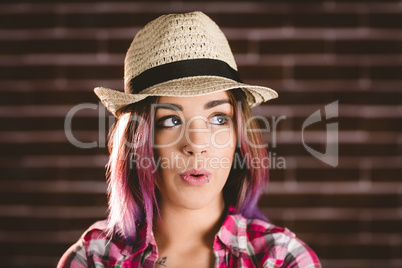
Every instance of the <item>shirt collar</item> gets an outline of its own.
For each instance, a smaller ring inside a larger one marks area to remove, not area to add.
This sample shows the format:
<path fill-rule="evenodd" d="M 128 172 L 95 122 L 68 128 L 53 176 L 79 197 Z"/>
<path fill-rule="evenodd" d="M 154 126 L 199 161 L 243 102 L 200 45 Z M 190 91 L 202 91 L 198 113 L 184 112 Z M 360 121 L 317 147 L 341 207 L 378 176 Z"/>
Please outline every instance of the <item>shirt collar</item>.
<path fill-rule="evenodd" d="M 128 243 L 130 241 L 127 241 L 127 247 L 123 248 L 121 252 L 126 255 L 129 254 L 127 255 L 135 254 L 135 255 L 139 254 L 148 249 L 149 250 L 156 250 L 156 243 L 153 232 L 152 230 L 148 235 L 146 224 L 142 224 L 137 230 L 136 238 L 134 242 Z"/>
<path fill-rule="evenodd" d="M 247 252 L 247 219 L 242 216 L 243 215 L 238 214 L 234 214 L 234 207 L 229 207 L 228 214 L 216 236 L 235 256 L 238 256 L 240 252 Z"/>

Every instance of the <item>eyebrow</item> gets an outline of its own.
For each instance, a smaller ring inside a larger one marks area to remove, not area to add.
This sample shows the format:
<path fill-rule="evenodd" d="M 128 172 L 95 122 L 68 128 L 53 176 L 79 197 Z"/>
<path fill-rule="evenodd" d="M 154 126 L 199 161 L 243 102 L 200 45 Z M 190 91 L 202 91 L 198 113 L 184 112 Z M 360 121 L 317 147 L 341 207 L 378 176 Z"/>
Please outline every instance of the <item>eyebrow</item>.
<path fill-rule="evenodd" d="M 229 99 L 223 99 L 219 100 L 215 100 L 207 102 L 204 106 L 205 111 L 206 109 L 210 109 L 219 105 L 226 104 L 226 103 L 230 104 L 230 103 Z"/>
<path fill-rule="evenodd" d="M 176 111 L 183 111 L 183 106 L 178 104 L 170 103 L 159 103 L 156 105 L 156 109 L 165 108 L 163 109 L 168 109 Z M 223 104 L 230 104 L 230 100 L 228 99 L 223 99 L 219 100 L 213 100 L 206 103 L 203 107 L 205 110 L 210 109 Z"/>
<path fill-rule="evenodd" d="M 172 110 L 177 111 L 183 111 L 183 106 L 179 105 L 180 104 L 166 103 L 157 103 L 155 107 L 155 109 L 160 109 L 160 108 Z"/>

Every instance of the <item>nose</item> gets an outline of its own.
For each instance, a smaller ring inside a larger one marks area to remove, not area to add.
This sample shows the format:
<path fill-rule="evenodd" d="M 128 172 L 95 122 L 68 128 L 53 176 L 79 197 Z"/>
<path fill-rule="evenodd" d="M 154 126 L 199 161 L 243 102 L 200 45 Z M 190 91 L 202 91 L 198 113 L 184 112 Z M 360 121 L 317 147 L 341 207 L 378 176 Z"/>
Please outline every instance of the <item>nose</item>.
<path fill-rule="evenodd" d="M 183 151 L 185 155 L 191 156 L 199 154 L 203 156 L 206 154 L 207 150 L 194 150 L 191 148 L 186 144 L 183 147 Z"/>
<path fill-rule="evenodd" d="M 186 155 L 194 155 L 199 154 L 203 155 L 206 154 L 210 145 L 210 139 L 211 131 L 209 126 L 206 122 L 206 118 L 202 117 L 192 117 L 188 122 L 186 126 L 185 135 L 185 145 L 183 146 L 183 150 Z"/>

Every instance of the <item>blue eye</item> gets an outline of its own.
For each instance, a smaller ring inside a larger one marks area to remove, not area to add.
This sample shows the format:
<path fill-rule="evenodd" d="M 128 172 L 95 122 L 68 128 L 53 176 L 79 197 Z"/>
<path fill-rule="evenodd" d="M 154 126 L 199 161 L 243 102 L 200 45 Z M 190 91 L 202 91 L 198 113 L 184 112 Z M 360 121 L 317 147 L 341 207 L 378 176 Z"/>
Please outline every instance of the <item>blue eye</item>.
<path fill-rule="evenodd" d="M 219 115 L 216 115 L 212 117 L 211 116 L 210 122 L 211 124 L 218 125 L 223 125 L 227 124 L 230 120 L 226 115 L 222 114 L 217 114 Z"/>
<path fill-rule="evenodd" d="M 157 122 L 157 127 L 162 128 L 170 128 L 174 127 L 178 125 L 181 125 L 182 123 L 180 119 L 174 116 L 170 116 L 162 118 Z"/>

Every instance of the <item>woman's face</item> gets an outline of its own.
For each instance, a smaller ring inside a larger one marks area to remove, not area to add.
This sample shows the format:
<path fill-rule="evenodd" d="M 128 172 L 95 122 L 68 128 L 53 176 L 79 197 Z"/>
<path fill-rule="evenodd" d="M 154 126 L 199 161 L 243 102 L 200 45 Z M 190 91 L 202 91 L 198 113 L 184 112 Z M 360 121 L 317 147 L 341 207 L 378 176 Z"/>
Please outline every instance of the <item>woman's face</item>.
<path fill-rule="evenodd" d="M 236 134 L 234 124 L 234 111 L 226 92 L 218 92 L 202 96 L 190 97 L 160 97 L 155 112 L 155 122 L 154 143 L 155 159 L 158 170 L 157 186 L 161 194 L 161 205 L 170 205 L 194 209 L 202 208 L 223 202 L 222 190 L 228 177 L 233 161 L 236 144 Z"/>

